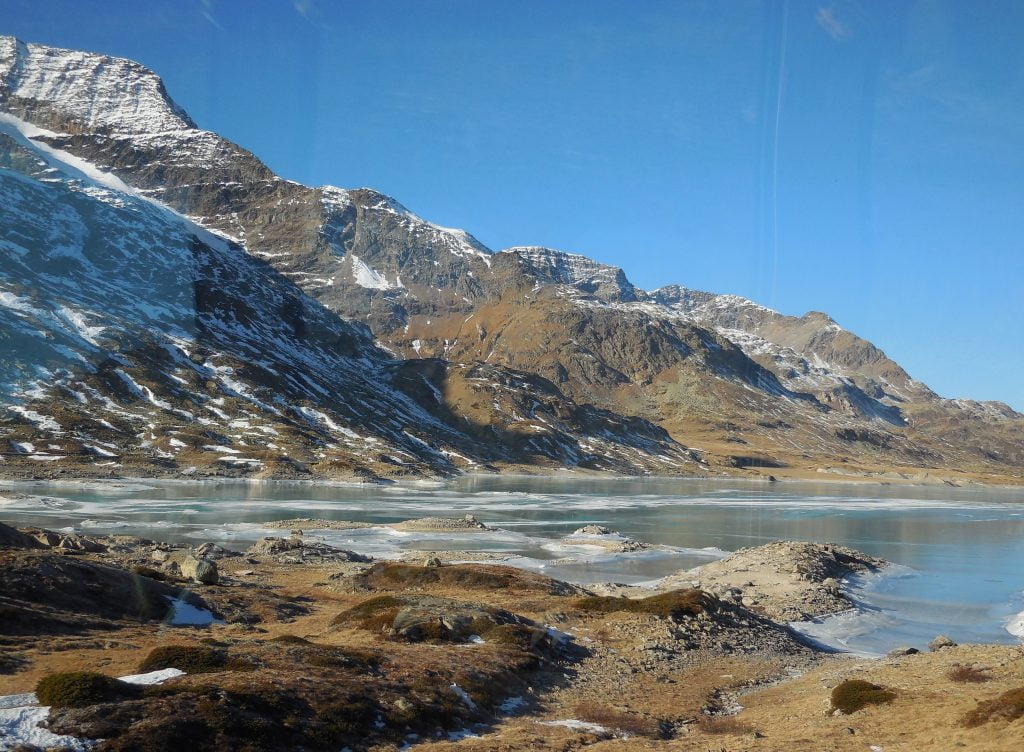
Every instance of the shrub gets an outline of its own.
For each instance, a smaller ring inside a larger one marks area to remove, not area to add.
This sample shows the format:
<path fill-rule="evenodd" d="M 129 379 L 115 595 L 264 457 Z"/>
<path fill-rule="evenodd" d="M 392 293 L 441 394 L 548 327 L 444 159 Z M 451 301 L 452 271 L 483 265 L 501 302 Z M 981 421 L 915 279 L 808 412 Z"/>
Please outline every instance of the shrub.
<path fill-rule="evenodd" d="M 1024 686 L 1005 692 L 995 699 L 979 702 L 976 708 L 965 715 L 961 722 L 966 727 L 976 727 L 994 720 L 1000 720 L 1013 721 L 1024 716 Z"/>
<path fill-rule="evenodd" d="M 601 596 L 593 596 L 576 600 L 575 607 L 581 610 L 605 613 L 624 612 L 652 614 L 667 618 L 677 618 L 681 616 L 696 616 L 706 610 L 708 596 L 698 588 L 673 591 L 641 599 L 632 599 L 623 597 Z"/>
<path fill-rule="evenodd" d="M 582 720 L 612 729 L 643 737 L 656 738 L 662 736 L 662 730 L 661 723 L 655 719 L 618 710 L 610 706 L 594 702 L 584 702 L 577 705 L 575 709 L 575 715 Z"/>
<path fill-rule="evenodd" d="M 962 683 L 983 683 L 991 680 L 992 676 L 985 671 L 971 666 L 957 664 L 946 675 L 949 680 Z"/>
<path fill-rule="evenodd" d="M 136 696 L 141 693 L 137 687 L 108 676 L 94 672 L 82 671 L 55 674 L 45 677 L 38 682 L 35 691 L 40 704 L 57 708 L 80 708 L 107 702 L 116 702 Z"/>
<path fill-rule="evenodd" d="M 205 646 L 201 647 L 184 645 L 168 645 L 154 648 L 141 663 L 138 670 L 142 673 L 169 668 L 176 668 L 190 674 L 214 672 L 225 669 L 228 665 L 228 658 L 224 651 Z"/>
<path fill-rule="evenodd" d="M 833 708 L 841 711 L 846 714 L 851 714 L 869 705 L 889 703 L 896 697 L 896 693 L 864 680 L 847 680 L 836 686 L 831 693 L 831 703 Z"/>

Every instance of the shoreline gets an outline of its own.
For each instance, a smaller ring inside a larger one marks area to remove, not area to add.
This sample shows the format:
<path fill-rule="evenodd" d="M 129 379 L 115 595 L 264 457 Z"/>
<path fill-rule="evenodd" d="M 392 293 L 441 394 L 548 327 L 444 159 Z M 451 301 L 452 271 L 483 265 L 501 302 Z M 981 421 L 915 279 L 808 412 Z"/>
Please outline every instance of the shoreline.
<path fill-rule="evenodd" d="M 830 477 L 779 477 L 772 479 L 747 475 L 629 475 L 582 472 L 566 468 L 546 473 L 460 473 L 450 476 L 438 476 L 430 478 L 381 478 L 372 480 L 317 478 L 274 478 L 215 476 L 87 476 L 46 479 L 4 476 L 0 467 L 0 484 L 41 485 L 67 485 L 105 483 L 155 483 L 171 485 L 224 485 L 234 483 L 254 485 L 305 485 L 318 487 L 367 488 L 396 487 L 413 489 L 419 487 L 447 487 L 464 479 L 513 480 L 543 480 L 633 482 L 641 481 L 662 482 L 696 482 L 727 483 L 736 482 L 770 486 L 794 484 L 810 485 L 814 484 L 865 487 L 949 488 L 957 491 L 988 490 L 1024 491 L 1024 478 L 1018 483 L 991 483 L 975 481 L 961 485 L 949 485 L 943 482 L 925 482 L 912 479 L 882 479 L 852 475 L 840 478 Z"/>
<path fill-rule="evenodd" d="M 769 543 L 730 551 L 717 546 L 673 546 L 636 541 L 609 529 L 606 535 L 567 530 L 564 535 L 528 535 L 519 546 L 544 548 L 551 556 L 545 559 L 516 548 L 500 549 L 521 533 L 503 527 L 483 524 L 470 514 L 464 519 L 426 517 L 373 521 L 311 517 L 283 517 L 242 523 L 246 531 L 229 538 L 206 538 L 227 550 L 239 553 L 260 536 L 298 534 L 329 547 L 345 546 L 345 535 L 357 535 L 346 544 L 355 551 L 382 561 L 417 565 L 430 558 L 449 564 L 493 563 L 560 578 L 603 595 L 636 597 L 661 593 L 678 586 L 715 584 L 715 592 L 735 591 L 739 602 L 758 609 L 758 604 L 777 600 L 778 582 L 797 566 L 793 560 L 781 568 L 777 555 L 746 564 L 733 573 L 708 579 L 706 573 L 751 551 L 761 552 L 778 545 L 798 545 Z M 845 646 L 841 637 L 828 634 L 828 624 L 838 616 L 867 616 L 862 595 L 868 583 L 865 573 L 873 579 L 900 577 L 917 572 L 901 563 L 882 562 L 873 572 L 839 576 L 846 604 L 827 612 L 807 612 L 804 619 L 777 611 L 761 611 L 778 622 L 786 624 L 829 649 L 861 655 L 885 656 L 885 649 L 867 649 Z M 603 581 L 585 573 L 588 569 L 634 571 L 631 564 L 653 558 L 670 562 L 677 558 L 706 560 L 704 564 L 688 564 L 663 575 L 617 581 L 614 574 Z M 125 537 L 117 528 L 132 528 L 132 522 L 110 524 L 74 525 L 59 530 L 86 537 Z M 1017 614 L 1011 610 L 998 625 L 1007 633 L 1002 640 L 984 640 L 978 644 L 1017 644 L 1024 636 L 1013 631 L 1012 625 L 1024 625 L 1024 609 Z M 128 538 L 142 535 L 161 543 L 161 524 L 143 521 Z M 173 547 L 191 546 L 193 540 L 205 540 L 193 535 L 174 535 L 163 540 Z M 844 551 L 853 551 L 833 544 L 804 540 L 799 545 Z M 422 536 L 424 546 L 405 548 L 401 542 L 411 537 Z M 203 529 L 216 529 L 220 523 L 193 523 Z M 361 532 L 375 537 L 359 540 Z M 824 630 L 808 629 L 812 625 L 825 626 Z M 3 519 L 18 524 L 10 514 Z"/>
<path fill-rule="evenodd" d="M 0 722 L 29 713 L 83 750 L 93 738 L 142 740 L 173 738 L 178 718 L 227 719 L 220 733 L 247 734 L 231 698 L 244 691 L 270 707 L 315 707 L 314 724 L 339 712 L 330 704 L 356 687 L 380 712 L 353 716 L 348 746 L 382 751 L 481 752 L 523 748 L 552 752 L 605 744 L 624 750 L 819 750 L 854 727 L 858 745 L 835 750 L 864 749 L 864 737 L 885 746 L 933 749 L 907 738 L 901 702 L 939 704 L 954 721 L 979 701 L 1024 681 L 1024 645 L 936 645 L 928 652 L 901 651 L 872 659 L 821 648 L 779 619 L 780 608 L 821 608 L 835 615 L 839 573 L 883 570 L 885 561 L 830 544 L 779 542 L 734 552 L 705 566 L 677 572 L 679 582 L 663 581 L 661 590 L 637 588 L 626 598 L 595 595 L 597 588 L 573 585 L 503 562 L 445 563 L 417 550 L 420 561 L 373 561 L 300 534 L 266 538 L 237 553 L 212 543 L 169 545 L 130 536 L 19 532 L 0 526 L 7 592 L 24 594 L 6 604 L 42 622 L 38 630 L 5 638 L 11 664 L 0 676 Z M 209 668 L 167 665 L 166 689 L 80 710 L 46 710 L 28 694 L 40 679 L 61 671 L 97 670 L 108 676 L 145 674 L 147 656 L 170 645 L 178 655 L 201 653 L 221 662 Z M 139 621 L 125 613 L 124 597 L 68 599 L 95 575 L 126 592 L 154 591 L 160 601 L 177 599 L 208 619 Z M 830 691 L 844 680 L 868 678 L 894 690 L 897 705 L 849 713 L 827 712 Z M 470 529 L 489 534 L 471 518 L 419 518 L 411 527 Z M 946 677 L 964 661 L 992 684 L 959 686 Z M 970 741 L 1004 738 L 1000 726 L 980 731 L 951 731 Z M 37 583 L 39 572 L 61 573 L 44 586 L 26 589 L 17 583 Z M 530 638 L 513 650 L 498 638 L 505 634 Z M 764 600 L 781 579 L 791 584 L 777 592 L 776 606 Z M 752 578 L 755 585 L 736 592 L 732 577 Z M 280 531 L 317 520 L 281 519 Z M 766 567 L 763 582 L 750 566 L 755 560 Z M 221 749 L 242 748 L 239 741 L 221 741 Z M 617 536 L 592 529 L 572 535 Z M 196 561 L 204 560 L 215 575 L 200 572 Z"/>

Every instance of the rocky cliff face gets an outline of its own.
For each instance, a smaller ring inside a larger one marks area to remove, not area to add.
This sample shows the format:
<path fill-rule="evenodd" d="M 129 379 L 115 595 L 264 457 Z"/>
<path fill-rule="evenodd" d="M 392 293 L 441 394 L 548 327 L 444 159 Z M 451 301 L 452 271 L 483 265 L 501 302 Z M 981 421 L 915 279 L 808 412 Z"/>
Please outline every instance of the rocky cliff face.
<path fill-rule="evenodd" d="M 110 299 L 132 311 L 118 314 L 142 340 L 166 323 L 138 307 L 153 283 L 158 294 L 192 298 L 190 329 L 174 318 L 186 362 L 211 370 L 206 351 L 232 358 L 231 369 L 259 374 L 251 395 L 276 410 L 274 395 L 324 413 L 328 419 L 297 419 L 302 431 L 321 431 L 319 441 L 341 447 L 342 429 L 371 434 L 390 448 L 373 456 L 400 458 L 395 471 L 444 472 L 487 464 L 581 466 L 625 472 L 692 472 L 711 467 L 815 467 L 845 459 L 851 467 L 953 467 L 1019 476 L 1024 419 L 1004 406 L 940 399 L 870 343 L 843 329 L 822 313 L 789 318 L 746 300 L 673 286 L 646 293 L 630 283 L 623 270 L 552 249 L 525 246 L 494 253 L 464 231 L 435 226 L 381 193 L 366 189 L 310 188 L 280 179 L 248 151 L 196 126 L 150 70 L 130 61 L 0 39 L 0 112 L 7 113 L 3 177 L 12 187 L 0 210 L 14 211 L 1 252 L 16 262 L 0 275 L 4 285 L 46 300 L 48 315 L 31 319 L 13 303 L 1 308 L 9 331 L 49 331 L 63 292 L 56 288 L 88 261 L 91 286 L 102 291 L 124 266 L 139 268 Z M 43 351 L 51 377 L 81 344 L 21 333 L 19 365 L 3 378 L 25 393 Z M 320 466 L 331 453 L 311 442 L 287 455 L 304 467 Z M 70 214 L 31 212 L 41 192 L 59 193 Z M 224 318 L 257 329 L 245 348 L 223 327 Z M 338 468 L 363 467 L 364 450 L 348 446 Z M 100 299 L 75 301 L 99 318 L 116 315 Z M 157 224 L 140 232 L 128 219 L 143 215 Z M 360 403 L 359 388 L 392 404 Z M 53 247 L 71 249 L 56 267 Z M 172 353 L 158 337 L 150 350 Z M 158 370 L 187 378 L 164 362 Z M 213 338 L 194 356 L 195 341 Z M 83 236 L 76 223 L 96 226 Z"/>

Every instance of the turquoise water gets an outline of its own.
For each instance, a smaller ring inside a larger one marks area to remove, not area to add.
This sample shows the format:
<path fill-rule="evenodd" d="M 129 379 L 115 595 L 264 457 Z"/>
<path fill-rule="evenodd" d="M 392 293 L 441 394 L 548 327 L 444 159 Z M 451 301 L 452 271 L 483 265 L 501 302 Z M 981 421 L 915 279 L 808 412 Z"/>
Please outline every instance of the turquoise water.
<path fill-rule="evenodd" d="M 921 645 L 941 631 L 960 641 L 1013 642 L 1019 639 L 1006 628 L 1024 608 L 1024 491 L 1004 489 L 892 486 L 659 479 L 602 479 L 469 476 L 441 484 L 358 486 L 293 483 L 174 483 L 0 484 L 0 494 L 14 500 L 0 503 L 0 520 L 93 532 L 124 532 L 161 540 L 197 543 L 209 539 L 240 548 L 268 533 L 261 522 L 290 517 L 312 517 L 386 523 L 415 517 L 472 515 L 501 531 L 487 534 L 399 534 L 386 528 L 323 532 L 322 537 L 332 544 L 380 556 L 396 556 L 407 550 L 454 549 L 488 550 L 512 556 L 514 563 L 581 583 L 604 581 L 641 583 L 706 562 L 728 551 L 781 539 L 829 542 L 849 546 L 900 564 L 885 576 L 850 582 L 851 593 L 862 603 L 861 612 L 800 627 L 831 645 L 873 654 L 901 644 Z M 601 523 L 633 538 L 671 548 L 653 553 L 611 555 L 564 545 L 561 538 L 586 523 Z"/>

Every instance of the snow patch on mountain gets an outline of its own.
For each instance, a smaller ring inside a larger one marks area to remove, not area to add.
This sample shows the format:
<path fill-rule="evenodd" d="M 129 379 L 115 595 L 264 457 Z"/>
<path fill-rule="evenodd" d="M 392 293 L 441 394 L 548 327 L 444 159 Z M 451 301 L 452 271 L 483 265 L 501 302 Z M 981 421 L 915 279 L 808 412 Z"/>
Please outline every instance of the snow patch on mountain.
<path fill-rule="evenodd" d="M 366 289 L 387 290 L 395 289 L 403 287 L 399 278 L 394 285 L 388 281 L 385 276 L 365 263 L 355 255 L 351 254 L 352 271 L 353 281 L 358 285 Z"/>

